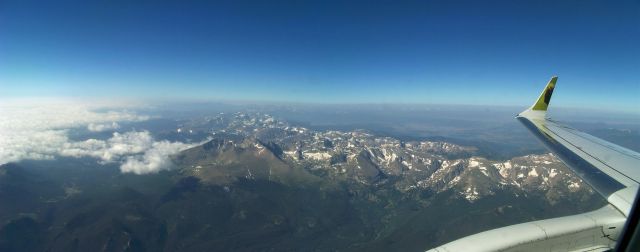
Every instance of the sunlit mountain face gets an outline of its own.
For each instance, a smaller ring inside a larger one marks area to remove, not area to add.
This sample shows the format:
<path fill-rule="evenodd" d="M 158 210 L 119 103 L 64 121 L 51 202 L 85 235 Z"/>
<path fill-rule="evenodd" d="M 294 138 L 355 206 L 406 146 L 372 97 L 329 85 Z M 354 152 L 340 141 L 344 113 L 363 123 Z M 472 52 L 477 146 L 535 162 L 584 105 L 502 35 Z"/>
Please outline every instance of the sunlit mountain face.
<path fill-rule="evenodd" d="M 198 104 L 181 105 L 97 104 L 68 102 L 51 104 L 3 104 L 0 122 L 0 251 L 284 251 L 419 251 L 477 232 L 516 223 L 583 212 L 603 206 L 604 201 L 551 154 L 546 152 L 512 117 L 520 108 L 428 106 L 361 106 Z M 580 124 L 583 129 L 606 139 L 640 139 L 639 124 L 621 115 L 618 123 Z M 625 141 L 630 149 L 638 141 Z"/>

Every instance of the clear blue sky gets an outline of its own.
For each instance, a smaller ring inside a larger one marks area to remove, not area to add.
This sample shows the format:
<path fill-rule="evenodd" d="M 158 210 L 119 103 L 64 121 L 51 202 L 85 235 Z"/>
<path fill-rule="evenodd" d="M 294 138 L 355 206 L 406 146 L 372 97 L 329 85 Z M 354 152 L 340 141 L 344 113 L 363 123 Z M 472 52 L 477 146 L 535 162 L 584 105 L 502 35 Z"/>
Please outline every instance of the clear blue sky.
<path fill-rule="evenodd" d="M 78 96 L 179 99 L 257 100 L 335 103 L 427 103 L 513 105 L 531 104 L 550 76 L 558 74 L 559 80 L 554 102 L 558 106 L 600 108 L 631 111 L 640 111 L 640 5 L 637 1 L 455 1 L 377 2 L 353 1 L 281 2 L 271 1 L 211 3 L 207 1 L 56 1 L 1 1 L 0 6 L 0 97 Z"/>

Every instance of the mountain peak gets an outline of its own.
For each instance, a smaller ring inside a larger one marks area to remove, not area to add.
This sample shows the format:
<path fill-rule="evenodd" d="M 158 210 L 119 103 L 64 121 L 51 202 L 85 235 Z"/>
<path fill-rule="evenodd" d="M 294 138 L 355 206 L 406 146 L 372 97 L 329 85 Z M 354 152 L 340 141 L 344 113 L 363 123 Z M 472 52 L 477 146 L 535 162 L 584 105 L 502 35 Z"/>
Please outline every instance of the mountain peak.
<path fill-rule="evenodd" d="M 181 172 L 185 175 L 197 177 L 204 182 L 214 184 L 229 184 L 235 182 L 240 178 L 266 180 L 287 183 L 299 181 L 314 180 L 312 175 L 303 170 L 295 169 L 280 159 L 282 151 L 278 145 L 274 143 L 264 143 L 254 138 L 244 138 L 240 141 L 221 138 L 215 138 L 202 145 L 191 148 L 183 151 L 174 157 L 174 162 L 181 168 Z"/>

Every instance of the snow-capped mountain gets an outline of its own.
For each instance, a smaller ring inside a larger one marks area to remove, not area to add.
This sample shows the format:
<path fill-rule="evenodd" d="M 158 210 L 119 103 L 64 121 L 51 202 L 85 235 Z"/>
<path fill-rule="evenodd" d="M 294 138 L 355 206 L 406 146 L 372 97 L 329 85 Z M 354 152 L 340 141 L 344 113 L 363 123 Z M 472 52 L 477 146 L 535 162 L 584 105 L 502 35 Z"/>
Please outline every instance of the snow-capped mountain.
<path fill-rule="evenodd" d="M 264 178 L 271 180 L 296 177 L 319 177 L 326 180 L 352 182 L 365 185 L 390 186 L 401 192 L 425 191 L 435 193 L 453 190 L 460 197 L 472 202 L 489 195 L 494 195 L 497 189 L 512 191 L 516 197 L 528 193 L 543 193 L 551 205 L 569 196 L 582 197 L 593 194 L 590 188 L 571 172 L 551 154 L 529 155 L 506 160 L 489 160 L 476 154 L 476 148 L 435 141 L 402 141 L 391 137 L 377 136 L 364 130 L 348 131 L 318 131 L 288 124 L 265 114 L 236 113 L 207 119 L 205 123 L 183 126 L 194 128 L 211 127 L 210 131 L 214 139 L 206 144 L 184 152 L 179 157 L 179 162 L 187 174 L 198 175 L 216 183 L 228 183 L 237 178 L 257 178 L 255 174 L 267 174 Z M 293 176 L 287 174 L 295 171 L 299 175 Z M 213 180 L 212 173 L 219 178 Z"/>

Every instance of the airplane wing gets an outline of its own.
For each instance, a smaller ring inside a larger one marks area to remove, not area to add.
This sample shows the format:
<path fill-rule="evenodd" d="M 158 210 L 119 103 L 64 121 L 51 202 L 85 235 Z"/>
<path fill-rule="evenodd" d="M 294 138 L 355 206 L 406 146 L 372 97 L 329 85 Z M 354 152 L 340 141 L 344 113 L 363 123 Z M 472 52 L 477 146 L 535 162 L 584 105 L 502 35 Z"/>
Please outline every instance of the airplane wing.
<path fill-rule="evenodd" d="M 456 251 L 607 251 L 614 248 L 633 205 L 639 185 L 640 177 L 640 154 L 636 152 L 603 140 L 569 127 L 547 118 L 546 113 L 558 78 L 553 76 L 536 102 L 528 109 L 515 116 L 526 127 L 551 151 L 568 167 L 608 201 L 608 205 L 595 211 L 576 215 L 519 224 L 487 231 L 460 239 L 430 250 L 434 252 Z"/>

